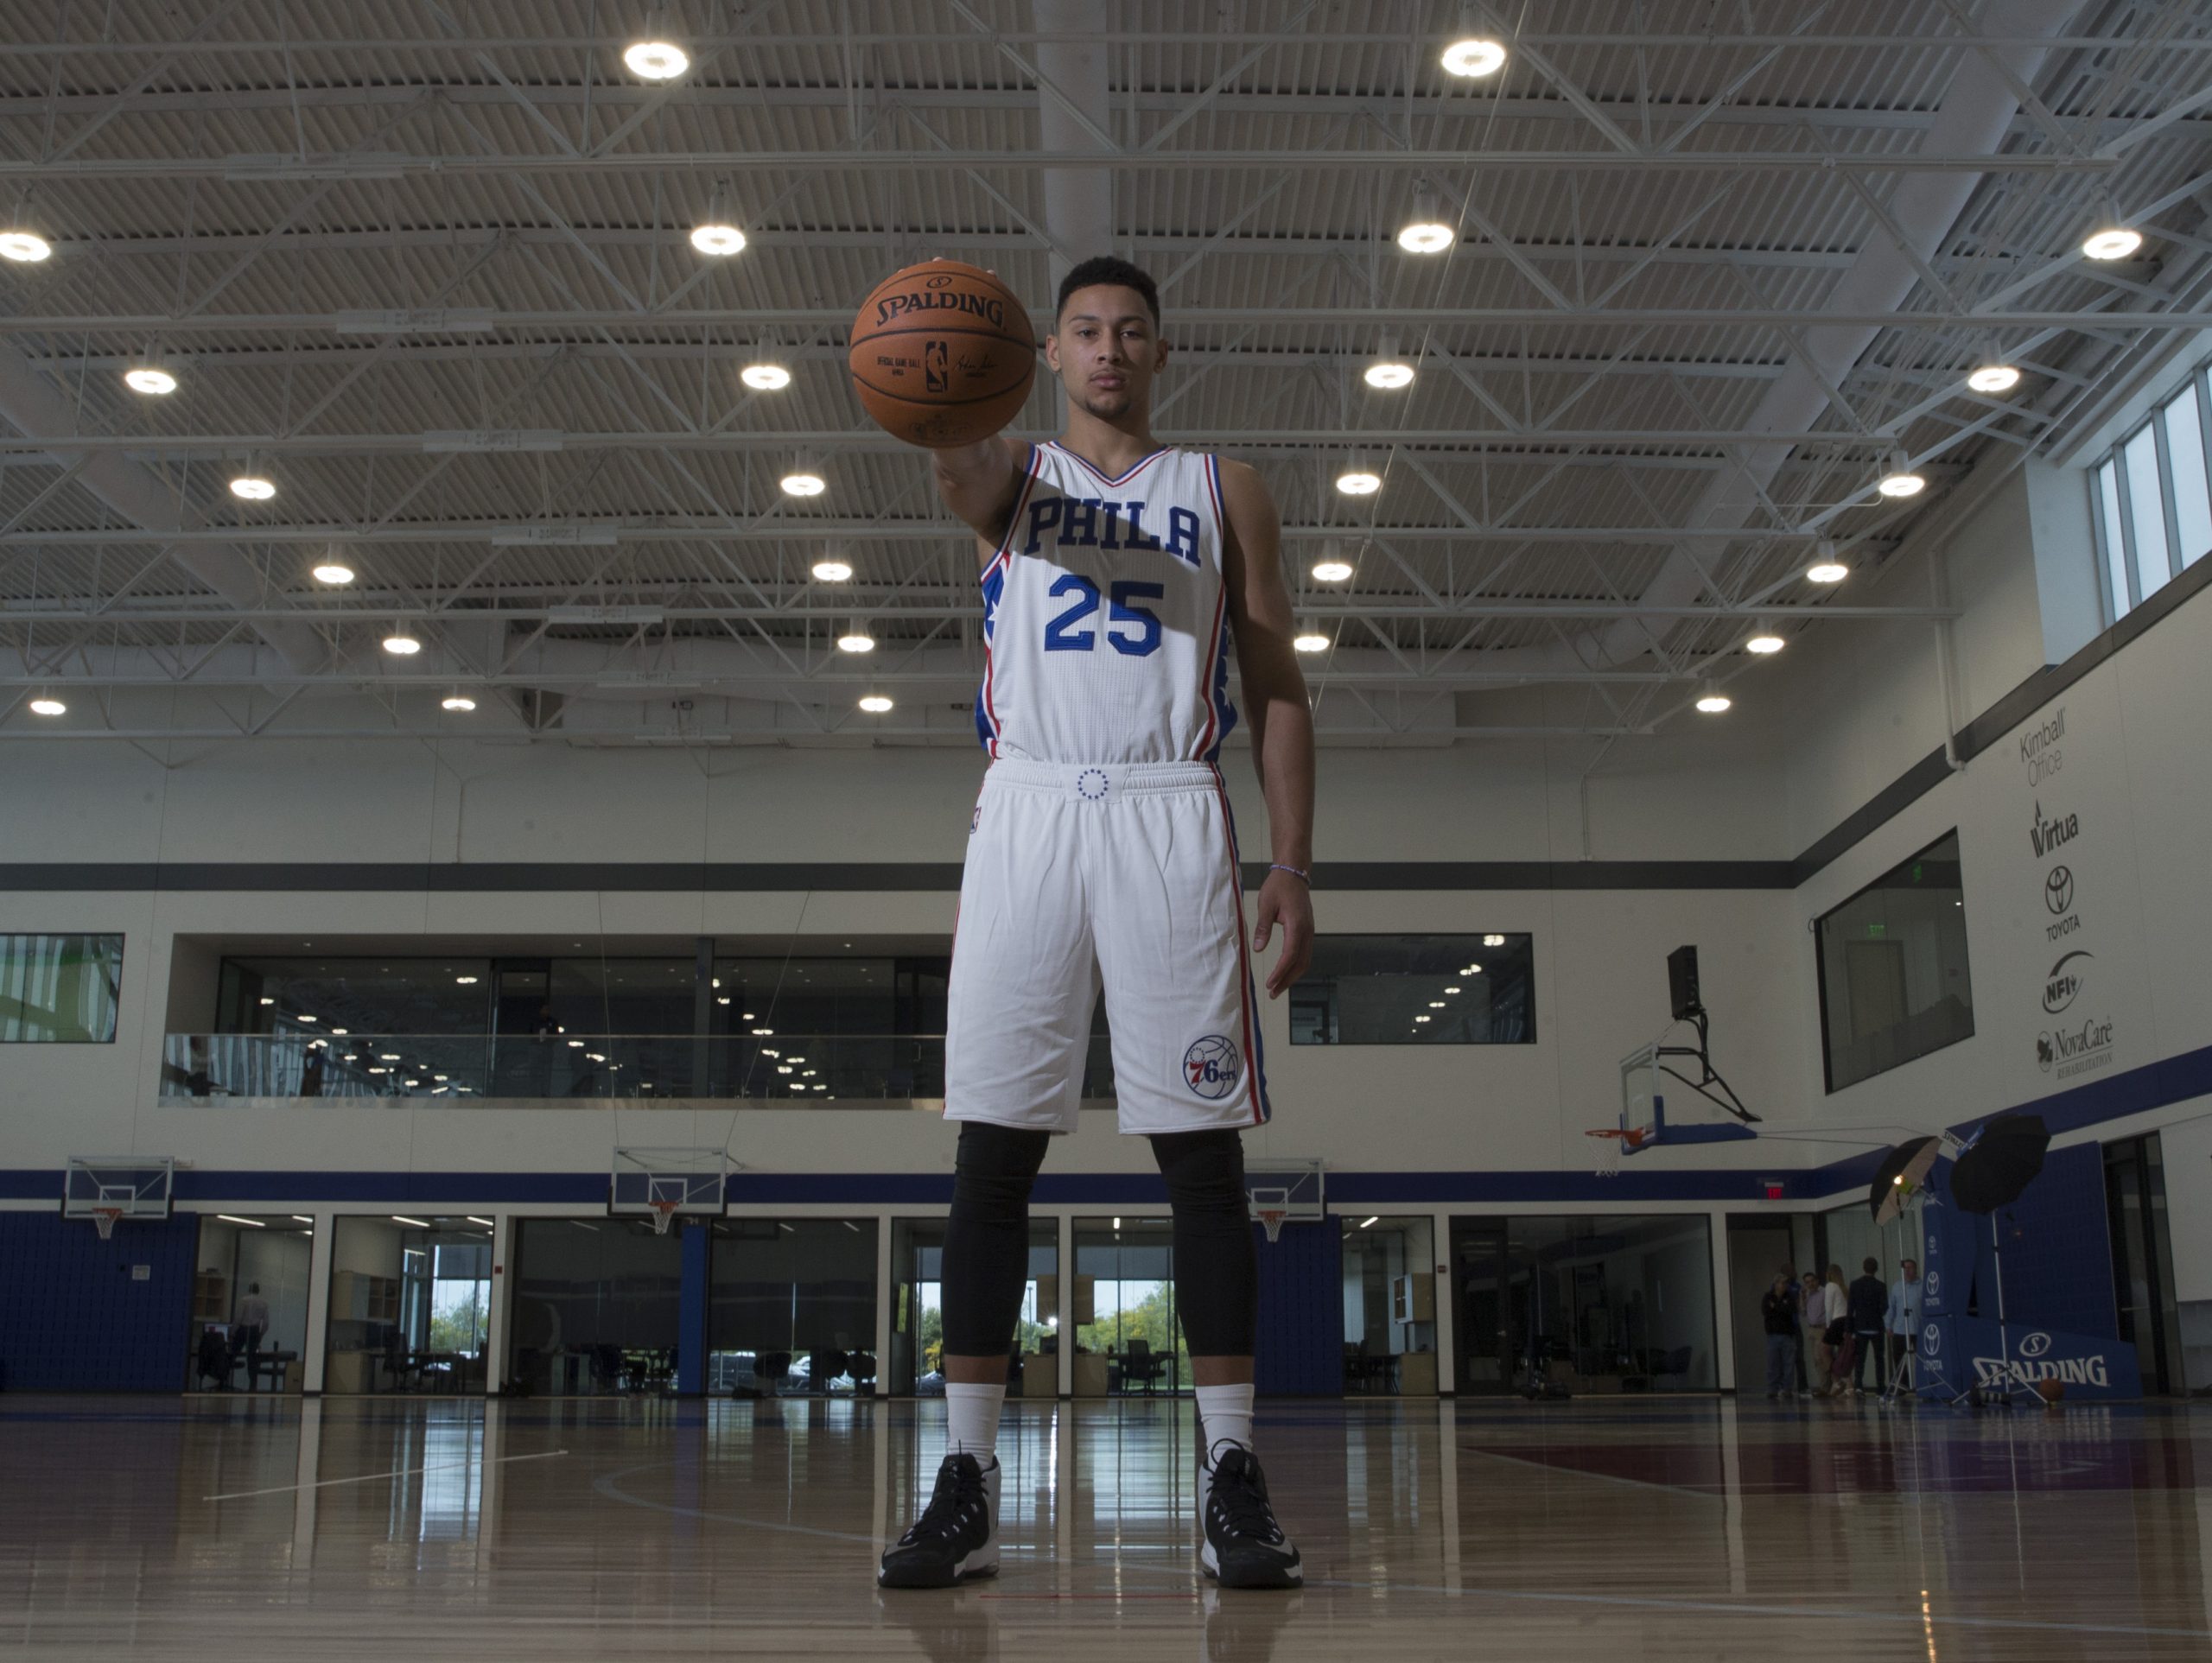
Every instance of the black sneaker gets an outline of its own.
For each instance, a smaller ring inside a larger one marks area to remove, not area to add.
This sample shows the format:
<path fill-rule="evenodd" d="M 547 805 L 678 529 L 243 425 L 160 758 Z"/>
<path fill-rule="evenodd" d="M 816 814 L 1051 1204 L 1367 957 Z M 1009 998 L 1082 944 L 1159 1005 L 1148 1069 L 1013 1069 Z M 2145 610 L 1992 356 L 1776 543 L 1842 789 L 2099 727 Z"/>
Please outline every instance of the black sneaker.
<path fill-rule="evenodd" d="M 1201 1537 L 1199 1557 L 1201 1570 L 1225 1588 L 1288 1589 L 1303 1584 L 1300 1552 L 1290 1545 L 1274 1518 L 1261 1466 L 1249 1449 L 1224 1442 L 1211 1469 L 1201 1467 Z"/>
<path fill-rule="evenodd" d="M 996 1529 L 1002 1470 L 995 1458 L 986 1469 L 973 1455 L 948 1454 L 941 1463 L 929 1505 L 914 1523 L 882 1557 L 878 1578 L 880 1587 L 915 1589 L 947 1588 L 969 1578 L 995 1575 L 1000 1563 Z"/>

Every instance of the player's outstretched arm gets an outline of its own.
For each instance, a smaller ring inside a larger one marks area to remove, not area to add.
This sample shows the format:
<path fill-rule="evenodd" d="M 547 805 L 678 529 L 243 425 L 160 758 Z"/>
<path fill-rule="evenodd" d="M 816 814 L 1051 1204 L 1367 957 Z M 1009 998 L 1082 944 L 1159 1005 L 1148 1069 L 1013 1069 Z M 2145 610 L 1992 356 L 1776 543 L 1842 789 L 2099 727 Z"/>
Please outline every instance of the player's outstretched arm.
<path fill-rule="evenodd" d="M 1281 568 L 1279 516 L 1265 484 L 1250 467 L 1225 460 L 1218 465 L 1228 528 L 1225 567 L 1230 614 L 1255 766 L 1267 804 L 1273 864 L 1305 872 L 1311 870 L 1315 766 L 1313 724 L 1304 679 L 1293 645 L 1294 615 Z M 1264 951 L 1278 924 L 1283 930 L 1283 949 L 1266 982 L 1270 998 L 1277 997 L 1304 974 L 1311 961 L 1313 926 L 1309 885 L 1289 872 L 1270 869 L 1259 896 L 1253 946 Z"/>
<path fill-rule="evenodd" d="M 1023 442 L 995 436 L 972 445 L 931 450 L 932 473 L 940 496 L 951 512 L 974 530 L 982 543 L 994 549 L 1002 541 L 1020 494 L 1021 465 L 1028 448 Z"/>

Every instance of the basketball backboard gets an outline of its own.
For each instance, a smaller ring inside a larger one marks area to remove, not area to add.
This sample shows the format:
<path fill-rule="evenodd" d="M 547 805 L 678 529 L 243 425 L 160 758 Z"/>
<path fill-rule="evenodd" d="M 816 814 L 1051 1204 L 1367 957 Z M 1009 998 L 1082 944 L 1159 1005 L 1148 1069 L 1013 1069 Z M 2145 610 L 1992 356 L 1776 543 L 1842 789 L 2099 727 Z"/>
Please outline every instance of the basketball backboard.
<path fill-rule="evenodd" d="M 172 1214 L 175 1160 L 168 1157 L 123 1156 L 119 1157 L 71 1157 L 67 1159 L 62 1209 L 64 1217 L 97 1221 L 105 1214 L 110 1225 L 117 1219 L 167 1219 Z"/>
<path fill-rule="evenodd" d="M 1751 1127 L 1735 1120 L 1669 1118 L 1669 1083 L 1680 1080 L 1662 1060 L 1669 1052 L 1656 1043 L 1641 1047 L 1620 1060 L 1621 1100 L 1618 1125 L 1630 1136 L 1621 1141 L 1621 1154 L 1634 1155 L 1662 1145 L 1707 1144 L 1748 1139 L 1758 1136 Z M 1682 1081 L 1677 1096 L 1681 1101 L 1699 1106 L 1691 1113 L 1701 1113 L 1709 1096 Z"/>
<path fill-rule="evenodd" d="M 1270 1226 L 1270 1241 L 1285 1222 L 1315 1222 L 1326 1217 L 1325 1168 L 1322 1160 L 1261 1159 L 1246 1162 L 1245 1184 L 1249 1215 L 1253 1220 Z"/>
<path fill-rule="evenodd" d="M 730 1163 L 725 1148 L 670 1147 L 617 1147 L 613 1152 L 608 1208 L 609 1214 L 656 1219 L 664 1227 L 670 1215 L 721 1217 L 725 1210 L 725 1190 Z"/>

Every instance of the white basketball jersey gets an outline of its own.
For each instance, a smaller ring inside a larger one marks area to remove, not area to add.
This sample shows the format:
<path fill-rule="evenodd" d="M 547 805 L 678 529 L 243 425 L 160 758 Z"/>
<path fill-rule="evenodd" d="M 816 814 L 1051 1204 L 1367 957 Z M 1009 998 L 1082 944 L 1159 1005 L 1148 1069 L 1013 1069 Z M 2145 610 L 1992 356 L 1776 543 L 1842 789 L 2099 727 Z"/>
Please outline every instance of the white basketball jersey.
<path fill-rule="evenodd" d="M 975 713 L 979 736 L 990 756 L 1059 763 L 1125 764 L 1214 760 L 1237 714 L 1227 694 L 1229 636 L 1224 571 L 1224 523 L 1217 460 L 1211 455 L 1171 448 L 1155 452 L 1116 479 L 1055 443 L 1032 446 L 1026 478 L 1007 533 L 982 577 L 987 665 Z"/>

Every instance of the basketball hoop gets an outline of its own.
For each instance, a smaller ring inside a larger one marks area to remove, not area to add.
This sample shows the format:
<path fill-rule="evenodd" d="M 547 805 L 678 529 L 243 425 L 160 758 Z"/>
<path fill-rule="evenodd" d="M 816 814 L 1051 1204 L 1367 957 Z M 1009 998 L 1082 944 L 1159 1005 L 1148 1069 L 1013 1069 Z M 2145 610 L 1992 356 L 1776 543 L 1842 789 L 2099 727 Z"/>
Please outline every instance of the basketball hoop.
<path fill-rule="evenodd" d="M 90 1215 L 95 1225 L 100 1240 L 104 1241 L 111 1239 L 116 1225 L 122 1216 L 122 1209 L 114 1207 L 94 1208 Z"/>
<path fill-rule="evenodd" d="M 1590 1129 L 1585 1133 L 1588 1138 L 1599 1140 L 1595 1173 L 1599 1177 L 1612 1177 L 1619 1176 L 1624 1154 L 1641 1146 L 1647 1134 L 1641 1130 L 1615 1127 Z"/>
<path fill-rule="evenodd" d="M 1281 1231 L 1288 1216 L 1288 1209 L 1275 1207 L 1262 1207 L 1255 1209 L 1255 1214 L 1265 1230 L 1267 1241 L 1271 1244 L 1278 1242 Z"/>
<path fill-rule="evenodd" d="M 653 1228 L 657 1235 L 667 1235 L 682 1203 L 676 1198 L 650 1200 L 647 1203 Z"/>

